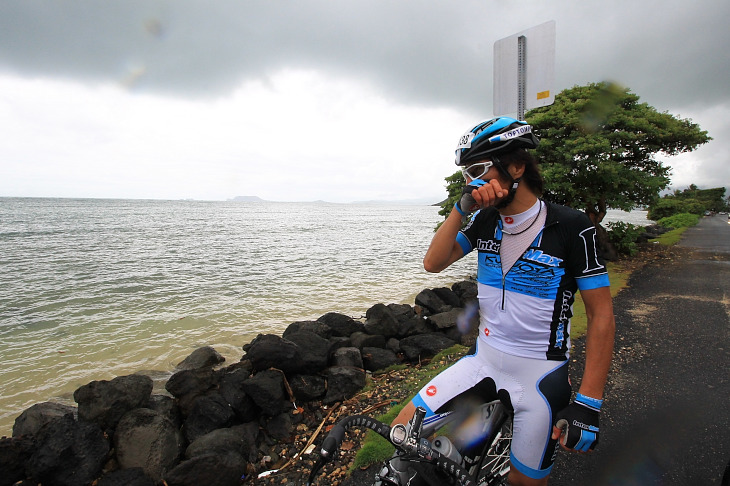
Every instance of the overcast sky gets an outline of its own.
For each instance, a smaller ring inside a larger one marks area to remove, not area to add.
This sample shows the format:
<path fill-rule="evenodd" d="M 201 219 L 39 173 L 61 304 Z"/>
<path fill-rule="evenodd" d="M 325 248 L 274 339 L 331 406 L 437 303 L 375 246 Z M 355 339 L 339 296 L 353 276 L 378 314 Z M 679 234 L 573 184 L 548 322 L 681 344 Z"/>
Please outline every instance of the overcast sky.
<path fill-rule="evenodd" d="M 730 2 L 723 0 L 502 1 L 296 0 L 158 1 L 152 0 L 1 0 L 0 9 L 0 196 L 84 197 L 224 200 L 245 194 L 278 201 L 430 199 L 435 202 L 445 197 L 444 178 L 454 172 L 453 152 L 460 135 L 478 121 L 492 117 L 494 41 L 549 21 L 556 21 L 555 91 L 602 80 L 618 81 L 657 109 L 697 122 L 714 140 L 692 153 L 665 159 L 672 168 L 672 188 L 730 186 L 730 45 Z"/>

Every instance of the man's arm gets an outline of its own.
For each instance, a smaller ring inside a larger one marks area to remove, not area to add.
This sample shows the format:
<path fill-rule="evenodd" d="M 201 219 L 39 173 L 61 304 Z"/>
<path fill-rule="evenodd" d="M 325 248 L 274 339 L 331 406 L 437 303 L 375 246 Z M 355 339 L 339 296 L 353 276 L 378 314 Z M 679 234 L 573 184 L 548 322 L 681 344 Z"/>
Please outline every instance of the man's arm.
<path fill-rule="evenodd" d="M 464 256 L 461 246 L 456 242 L 456 238 L 461 228 L 462 218 L 458 211 L 454 209 L 438 229 L 435 234 L 427 251 L 423 261 L 424 267 L 426 271 L 434 273 L 440 272 L 459 259 Z"/>
<path fill-rule="evenodd" d="M 455 207 L 437 231 L 424 258 L 424 267 L 428 272 L 437 273 L 443 270 L 459 259 L 464 256 L 464 251 L 456 241 L 457 235 L 461 228 L 462 215 Z M 508 194 L 496 178 L 482 181 L 482 185 L 471 193 L 475 203 L 482 209 L 492 206 Z M 471 179 L 467 179 L 467 183 L 471 183 Z"/>
<path fill-rule="evenodd" d="M 580 291 L 585 306 L 587 317 L 586 352 L 586 362 L 579 392 L 583 395 L 601 400 L 611 363 L 614 345 L 615 324 L 610 287 L 603 287 L 595 289 Z"/>
<path fill-rule="evenodd" d="M 585 305 L 588 320 L 586 340 L 586 362 L 579 392 L 574 402 L 557 414 L 552 436 L 553 439 L 559 439 L 562 448 L 582 452 L 589 452 L 594 449 L 598 442 L 599 426 L 599 415 L 605 386 L 613 352 L 615 327 L 615 322 L 609 286 L 587 290 L 582 290 L 581 294 Z"/>

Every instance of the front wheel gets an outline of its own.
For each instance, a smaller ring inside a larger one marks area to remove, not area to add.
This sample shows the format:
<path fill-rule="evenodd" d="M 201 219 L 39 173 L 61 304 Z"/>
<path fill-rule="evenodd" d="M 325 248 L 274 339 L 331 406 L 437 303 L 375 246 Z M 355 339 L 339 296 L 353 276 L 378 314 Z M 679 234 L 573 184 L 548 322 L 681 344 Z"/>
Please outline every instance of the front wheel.
<path fill-rule="evenodd" d="M 481 457 L 477 462 L 477 486 L 499 486 L 508 484 L 507 479 L 510 469 L 510 455 L 513 427 L 513 413 L 505 408 L 501 403 L 496 403 L 489 417 L 492 424 L 490 438 L 486 441 Z"/>

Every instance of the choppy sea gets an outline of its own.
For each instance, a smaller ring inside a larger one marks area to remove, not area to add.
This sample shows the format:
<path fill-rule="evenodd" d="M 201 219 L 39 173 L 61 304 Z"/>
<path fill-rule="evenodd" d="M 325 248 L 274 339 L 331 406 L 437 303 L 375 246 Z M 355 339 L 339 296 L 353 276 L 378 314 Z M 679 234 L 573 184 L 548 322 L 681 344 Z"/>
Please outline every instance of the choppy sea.
<path fill-rule="evenodd" d="M 474 273 L 473 260 L 466 258 L 438 275 L 425 273 L 421 261 L 439 220 L 438 207 L 389 204 L 357 204 L 68 199 L 0 198 L 0 357 L 0 435 L 10 435 L 14 418 L 30 405 L 47 400 L 73 403 L 72 392 L 85 383 L 149 369 L 166 374 L 198 346 L 212 345 L 231 363 L 240 359 L 243 346 L 260 333 L 281 333 L 292 321 L 313 320 L 332 310 L 360 318 L 374 303 L 413 303 L 416 294 L 426 287 L 447 286 Z M 603 222 L 621 220 L 642 225 L 650 224 L 643 211 L 612 211 Z"/>

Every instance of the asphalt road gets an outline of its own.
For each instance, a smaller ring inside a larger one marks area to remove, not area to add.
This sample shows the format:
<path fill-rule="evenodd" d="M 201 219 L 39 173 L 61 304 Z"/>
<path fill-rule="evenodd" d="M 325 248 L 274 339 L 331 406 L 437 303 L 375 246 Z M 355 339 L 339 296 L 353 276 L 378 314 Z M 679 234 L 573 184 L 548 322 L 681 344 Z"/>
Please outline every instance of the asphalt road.
<path fill-rule="evenodd" d="M 617 329 L 615 360 L 607 388 L 601 426 L 600 445 L 594 453 L 587 455 L 560 453 L 550 482 L 551 486 L 572 485 L 720 485 L 730 457 L 730 225 L 726 215 L 702 218 L 698 225 L 686 231 L 673 258 L 658 260 L 635 272 L 629 282 L 629 288 L 621 292 L 614 301 Z M 578 363 L 582 362 L 582 343 L 578 343 L 575 352 Z"/>
<path fill-rule="evenodd" d="M 698 225 L 689 229 L 671 255 L 659 258 L 633 273 L 628 288 L 619 293 L 614 302 L 617 326 L 615 356 L 602 413 L 600 445 L 592 454 L 559 453 L 551 479 L 550 486 L 651 486 L 678 485 L 699 486 L 720 485 L 730 458 L 730 225 L 725 214 L 702 219 Z M 575 340 L 571 373 L 574 389 L 578 389 L 584 358 L 584 340 Z M 342 484 L 349 486 L 371 485 L 375 467 L 365 471 L 359 471 Z"/>
<path fill-rule="evenodd" d="M 697 226 L 693 227 L 686 231 L 679 245 L 682 247 L 687 247 L 700 249 L 704 251 L 714 251 L 724 253 L 730 253 L 730 216 L 717 214 L 719 215 L 703 218 Z"/>

